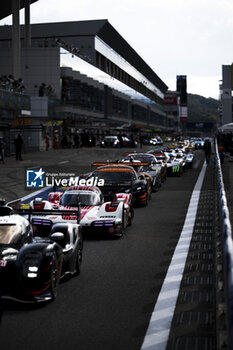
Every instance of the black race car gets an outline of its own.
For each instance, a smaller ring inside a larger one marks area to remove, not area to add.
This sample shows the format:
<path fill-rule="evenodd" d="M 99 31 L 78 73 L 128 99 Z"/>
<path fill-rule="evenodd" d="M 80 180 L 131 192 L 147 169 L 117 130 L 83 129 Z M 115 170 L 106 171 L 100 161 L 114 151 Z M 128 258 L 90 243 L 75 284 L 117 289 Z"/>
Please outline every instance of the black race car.
<path fill-rule="evenodd" d="M 157 191 L 161 187 L 161 183 L 165 180 L 166 176 L 166 172 L 165 174 L 166 169 L 164 165 L 159 160 L 158 162 L 156 158 L 154 155 L 146 153 L 139 153 L 133 152 L 135 153 L 124 153 L 123 155 L 125 156 L 121 162 L 123 162 L 127 164 L 127 162 L 131 162 L 134 169 L 138 172 L 144 172 L 150 175 L 151 177 L 151 183 L 152 191 Z M 134 166 L 134 162 L 136 165 L 138 161 L 138 165 Z"/>
<path fill-rule="evenodd" d="M 113 201 L 115 193 L 132 193 L 133 199 L 133 204 L 147 205 L 150 194 L 151 186 L 147 179 L 145 175 L 139 174 L 130 166 L 123 164 L 111 163 L 113 164 L 105 163 L 92 163 L 92 167 L 98 167 L 86 177 L 87 180 L 92 177 L 103 180 L 104 185 L 100 187 L 106 201 Z"/>
<path fill-rule="evenodd" d="M 101 140 L 100 145 L 102 147 L 113 147 L 115 148 L 120 147 L 120 141 L 118 137 L 116 136 L 106 136 Z"/>
<path fill-rule="evenodd" d="M 47 220 L 41 216 L 35 217 L 31 220 L 31 214 L 36 215 L 41 215 L 41 212 L 24 210 L 20 211 L 21 216 L 8 206 L 0 206 L 0 281 L 1 279 L 0 289 L 1 297 L 26 302 L 37 302 L 53 300 L 56 298 L 59 279 L 69 272 L 70 274 L 79 273 L 82 254 L 82 238 L 80 224 L 60 223 L 53 224 L 52 220 Z M 58 211 L 53 210 L 53 215 L 65 215 L 66 211 Z M 25 218 L 29 213 L 29 219 Z"/>
<path fill-rule="evenodd" d="M 102 147 L 112 147 L 116 148 L 123 147 L 137 147 L 137 143 L 133 138 L 129 138 L 125 136 L 120 135 L 118 136 L 109 135 L 107 136 L 106 136 L 101 140 L 100 145 Z"/>

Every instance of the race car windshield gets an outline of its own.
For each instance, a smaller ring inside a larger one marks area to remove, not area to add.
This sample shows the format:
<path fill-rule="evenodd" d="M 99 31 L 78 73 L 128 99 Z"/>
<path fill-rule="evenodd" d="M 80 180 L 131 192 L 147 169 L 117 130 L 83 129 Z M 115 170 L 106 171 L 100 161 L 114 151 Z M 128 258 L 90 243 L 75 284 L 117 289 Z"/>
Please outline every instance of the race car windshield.
<path fill-rule="evenodd" d="M 118 139 L 117 136 L 106 136 L 104 139 L 107 141 L 114 141 Z"/>
<path fill-rule="evenodd" d="M 66 206 L 74 207 L 78 207 L 79 203 L 82 206 L 94 206 L 99 204 L 100 200 L 99 196 L 97 194 L 93 193 L 65 193 L 62 197 L 61 201 L 61 205 Z"/>
<path fill-rule="evenodd" d="M 137 161 L 144 162 L 149 162 L 149 163 L 156 160 L 155 159 L 155 158 L 148 155 L 149 156 L 145 155 L 132 155 L 134 156 L 130 155 L 132 156 L 128 156 L 124 159 L 127 160 L 131 160 L 132 157 L 135 161 L 139 160 Z"/>
<path fill-rule="evenodd" d="M 148 168 L 148 166 L 134 165 L 133 166 L 134 170 L 137 172 L 142 172 L 147 170 Z"/>
<path fill-rule="evenodd" d="M 119 182 L 132 181 L 136 179 L 133 171 L 120 171 L 116 169 L 107 171 L 106 169 L 102 170 L 99 170 L 93 173 L 94 177 L 96 177 L 99 179 L 103 179 L 104 181 L 111 182 Z"/>
<path fill-rule="evenodd" d="M 1 224 L 0 227 L 0 244 L 8 244 L 17 243 L 18 240 L 21 236 L 22 231 L 20 227 L 15 224 Z"/>

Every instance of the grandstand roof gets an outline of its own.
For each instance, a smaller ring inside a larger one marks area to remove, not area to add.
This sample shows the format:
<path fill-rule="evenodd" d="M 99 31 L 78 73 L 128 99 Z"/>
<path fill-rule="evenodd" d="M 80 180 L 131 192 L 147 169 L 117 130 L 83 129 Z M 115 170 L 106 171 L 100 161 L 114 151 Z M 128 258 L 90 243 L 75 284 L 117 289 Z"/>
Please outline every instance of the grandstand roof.
<path fill-rule="evenodd" d="M 61 38 L 69 37 L 92 36 L 96 36 L 96 35 L 100 38 L 114 50 L 122 57 L 132 65 L 153 83 L 162 91 L 164 92 L 168 89 L 166 85 L 149 66 L 137 53 L 106 19 L 100 20 L 92 20 L 69 22 L 48 23 L 36 24 L 32 24 L 32 38 L 39 37 L 44 37 L 53 36 Z"/>
<path fill-rule="evenodd" d="M 85 38 L 93 38 L 98 37 L 120 56 L 139 72 L 150 82 L 163 93 L 165 93 L 168 87 L 142 58 L 129 44 L 116 30 L 108 21 L 107 19 L 103 19 L 99 20 L 90 20 L 66 22 L 40 23 L 31 25 L 31 36 L 32 40 L 42 39 L 57 38 L 61 39 L 64 43 L 75 43 L 77 39 L 85 40 Z M 2 26 L 0 33 L 0 40 L 10 40 L 11 33 L 10 26 Z M 146 90 L 143 94 L 150 98 L 156 96 L 146 85 L 140 84 L 143 85 L 143 91 Z M 22 29 L 21 35 L 23 38 L 24 32 Z"/>

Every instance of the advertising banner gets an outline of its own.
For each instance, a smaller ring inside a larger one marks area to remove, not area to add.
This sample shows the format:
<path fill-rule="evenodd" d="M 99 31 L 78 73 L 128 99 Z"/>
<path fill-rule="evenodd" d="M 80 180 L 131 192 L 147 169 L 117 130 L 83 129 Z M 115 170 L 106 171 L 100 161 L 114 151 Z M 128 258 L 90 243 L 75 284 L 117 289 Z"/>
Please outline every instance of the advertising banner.
<path fill-rule="evenodd" d="M 187 106 L 181 106 L 180 109 L 180 119 L 181 123 L 185 123 L 187 122 L 188 114 L 188 110 Z"/>

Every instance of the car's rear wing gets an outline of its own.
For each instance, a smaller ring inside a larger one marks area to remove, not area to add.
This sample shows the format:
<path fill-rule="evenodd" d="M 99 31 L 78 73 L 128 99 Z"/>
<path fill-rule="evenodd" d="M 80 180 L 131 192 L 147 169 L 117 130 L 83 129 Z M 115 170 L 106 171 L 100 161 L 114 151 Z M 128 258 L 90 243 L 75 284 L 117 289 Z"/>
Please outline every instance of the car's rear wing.
<path fill-rule="evenodd" d="M 161 152 L 155 152 L 151 153 L 148 154 L 151 154 L 155 156 L 165 156 L 165 154 Z"/>
<path fill-rule="evenodd" d="M 137 154 L 137 152 L 124 152 L 123 155 L 124 156 L 132 155 L 133 156 Z"/>
<path fill-rule="evenodd" d="M 166 160 L 167 157 L 166 157 L 165 153 L 159 152 L 155 152 L 153 153 L 149 153 L 155 156 L 158 160 L 162 160 L 160 159 Z"/>
<path fill-rule="evenodd" d="M 39 217 L 46 216 L 60 216 L 75 216 L 73 217 L 77 218 L 77 223 L 81 222 L 80 221 L 81 208 L 80 204 L 79 204 L 77 209 L 73 210 L 63 210 L 55 209 L 49 210 L 45 209 L 38 210 L 30 208 L 28 209 L 15 209 L 14 212 L 20 215 L 25 216 L 27 215 L 28 217 L 28 221 L 32 222 L 31 221 L 32 216 L 41 216 Z"/>
<path fill-rule="evenodd" d="M 93 162 L 91 165 L 91 167 L 96 168 L 96 167 L 109 166 L 107 165 L 114 166 L 132 166 L 130 167 L 139 166 L 147 166 L 150 164 L 147 162 Z"/>

